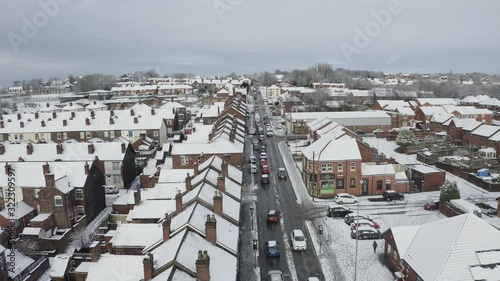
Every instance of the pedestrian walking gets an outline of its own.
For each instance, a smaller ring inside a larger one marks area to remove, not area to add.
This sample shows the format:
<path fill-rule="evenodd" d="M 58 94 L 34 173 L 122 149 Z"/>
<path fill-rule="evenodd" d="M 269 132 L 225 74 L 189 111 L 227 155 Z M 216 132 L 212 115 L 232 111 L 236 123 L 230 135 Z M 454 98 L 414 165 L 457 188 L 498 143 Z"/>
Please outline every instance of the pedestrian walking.
<path fill-rule="evenodd" d="M 373 243 L 374 254 L 375 253 L 376 253 L 377 246 L 378 246 L 375 240 Z"/>

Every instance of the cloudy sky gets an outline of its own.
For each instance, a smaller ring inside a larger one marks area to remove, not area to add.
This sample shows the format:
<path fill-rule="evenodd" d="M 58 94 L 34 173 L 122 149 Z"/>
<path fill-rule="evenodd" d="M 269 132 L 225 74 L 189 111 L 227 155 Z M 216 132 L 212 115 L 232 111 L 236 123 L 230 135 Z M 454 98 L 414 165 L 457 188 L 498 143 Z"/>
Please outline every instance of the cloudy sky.
<path fill-rule="evenodd" d="M 498 30 L 500 19 L 497 14 L 500 9 L 500 1 L 444 0 L 368 0 L 348 1 L 326 0 L 216 0 L 196 1 L 192 0 L 146 1 L 114 0 L 59 0 L 13 1 L 2 0 L 0 15 L 0 86 L 7 86 L 17 79 L 48 78 L 54 76 L 65 78 L 69 74 L 107 73 L 115 75 L 140 70 L 155 69 L 158 73 L 191 72 L 201 75 L 213 75 L 260 72 L 266 70 L 303 68 L 318 62 L 327 62 L 341 68 L 377 70 L 392 72 L 479 72 L 500 73 L 500 38 Z"/>

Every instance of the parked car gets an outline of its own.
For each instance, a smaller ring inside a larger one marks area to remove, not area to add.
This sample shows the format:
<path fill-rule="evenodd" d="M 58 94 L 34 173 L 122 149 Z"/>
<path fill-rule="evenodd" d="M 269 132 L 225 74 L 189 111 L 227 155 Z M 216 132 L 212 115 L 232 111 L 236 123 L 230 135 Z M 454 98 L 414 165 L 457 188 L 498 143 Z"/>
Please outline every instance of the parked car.
<path fill-rule="evenodd" d="M 351 225 L 351 223 L 352 223 L 358 219 L 358 216 L 356 215 L 351 215 L 349 214 L 344 217 L 344 221 L 347 225 Z M 361 219 L 372 221 L 372 220 L 369 216 L 365 215 L 359 215 L 359 220 L 363 220 Z"/>
<path fill-rule="evenodd" d="M 278 223 L 280 220 L 280 212 L 276 210 L 270 210 L 267 215 L 266 220 L 267 222 L 272 223 Z"/>
<path fill-rule="evenodd" d="M 370 227 L 360 227 L 357 229 L 353 229 L 351 232 L 351 237 L 352 239 L 356 239 L 356 232 L 359 231 L 358 236 L 358 237 L 360 240 L 369 239 L 381 239 L 382 237 L 381 232 L 377 229 Z"/>
<path fill-rule="evenodd" d="M 388 201 L 399 200 L 404 200 L 404 194 L 396 192 L 397 191 L 392 190 L 388 190 L 384 192 L 383 195 L 384 200 Z"/>
<path fill-rule="evenodd" d="M 267 257 L 280 257 L 279 244 L 277 241 L 272 240 L 270 241 L 265 242 L 265 252 Z"/>
<path fill-rule="evenodd" d="M 303 250 L 305 251 L 307 247 L 306 239 L 301 229 L 296 229 L 292 231 L 291 238 L 292 246 L 293 250 L 300 251 L 298 250 Z"/>
<path fill-rule="evenodd" d="M 251 156 L 249 159 L 249 163 L 252 164 L 256 164 L 256 160 L 257 161 L 255 156 Z"/>
<path fill-rule="evenodd" d="M 285 179 L 287 178 L 287 174 L 285 168 L 278 168 L 278 178 L 281 179 Z"/>
<path fill-rule="evenodd" d="M 267 280 L 265 281 L 283 281 L 283 275 L 281 271 L 279 270 L 272 270 L 267 273 Z"/>
<path fill-rule="evenodd" d="M 321 280 L 317 277 L 310 277 L 306 280 L 309 281 L 319 281 Z"/>
<path fill-rule="evenodd" d="M 258 171 L 257 166 L 255 164 L 251 164 L 250 168 L 250 172 L 253 174 L 256 174 Z"/>
<path fill-rule="evenodd" d="M 257 139 L 253 139 L 252 142 L 254 152 L 255 151 L 259 150 L 259 141 Z"/>
<path fill-rule="evenodd" d="M 261 177 L 261 183 L 264 184 L 269 184 L 269 174 L 262 174 Z"/>
<path fill-rule="evenodd" d="M 274 135 L 273 131 L 271 130 L 269 131 L 267 131 L 266 134 L 268 137 L 273 137 Z"/>
<path fill-rule="evenodd" d="M 376 129 L 371 133 L 375 134 L 384 132 L 384 130 L 382 129 Z"/>
<path fill-rule="evenodd" d="M 267 157 L 267 152 L 265 151 L 261 151 L 260 154 L 261 159 L 263 157 Z"/>
<path fill-rule="evenodd" d="M 329 206 L 327 210 L 327 216 L 330 217 L 344 217 L 352 212 L 349 208 L 342 206 Z"/>
<path fill-rule="evenodd" d="M 334 200 L 335 203 L 340 204 L 348 203 L 349 204 L 355 204 L 359 202 L 357 197 L 354 196 L 347 193 L 341 193 L 337 194 Z"/>
<path fill-rule="evenodd" d="M 433 203 L 428 203 L 424 205 L 424 209 L 427 210 L 439 210 L 440 202 L 438 201 Z"/>
<path fill-rule="evenodd" d="M 262 159 L 261 157 L 260 162 L 260 166 L 262 169 L 262 166 L 267 165 L 267 159 Z"/>
<path fill-rule="evenodd" d="M 109 186 L 105 186 L 105 194 L 118 194 L 119 192 L 117 187 L 115 186 L 111 186 L 107 185 Z"/>
<path fill-rule="evenodd" d="M 261 145 L 260 148 L 260 152 L 266 152 L 266 150 L 267 150 L 265 145 Z"/>
<path fill-rule="evenodd" d="M 366 133 L 362 130 L 360 129 L 356 129 L 358 130 L 355 130 L 356 134 L 360 135 L 364 135 Z"/>
<path fill-rule="evenodd" d="M 259 140 L 261 141 L 265 141 L 265 136 L 262 134 L 259 135 Z"/>
<path fill-rule="evenodd" d="M 378 229 L 380 228 L 379 224 L 375 222 L 368 220 L 358 220 L 360 221 L 355 221 L 350 225 L 351 229 L 355 229 L 356 228 L 368 226 Z"/>
<path fill-rule="evenodd" d="M 269 174 L 270 170 L 268 165 L 266 164 L 267 165 L 263 165 L 261 168 L 261 172 L 264 174 Z"/>

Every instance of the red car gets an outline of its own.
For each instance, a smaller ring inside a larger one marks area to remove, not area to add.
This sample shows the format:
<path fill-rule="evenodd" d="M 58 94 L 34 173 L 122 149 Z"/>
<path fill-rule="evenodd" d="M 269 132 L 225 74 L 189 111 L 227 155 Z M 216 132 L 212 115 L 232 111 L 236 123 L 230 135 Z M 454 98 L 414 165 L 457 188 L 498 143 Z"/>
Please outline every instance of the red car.
<path fill-rule="evenodd" d="M 440 204 L 439 202 L 435 202 L 433 203 L 428 203 L 424 205 L 424 209 L 427 210 L 439 210 L 439 206 Z"/>
<path fill-rule="evenodd" d="M 264 165 L 267 165 L 267 163 L 266 159 L 260 159 L 260 165 L 261 169 Z"/>
<path fill-rule="evenodd" d="M 278 223 L 280 220 L 280 212 L 276 210 L 270 210 L 268 214 L 267 215 L 266 221 L 270 223 Z"/>
<path fill-rule="evenodd" d="M 267 165 L 263 165 L 261 168 L 261 172 L 264 174 L 268 174 L 270 173 L 269 166 Z"/>
<path fill-rule="evenodd" d="M 366 227 L 366 226 L 376 228 L 374 229 L 378 229 L 380 228 L 379 224 L 378 224 L 375 222 L 367 220 L 359 220 L 359 226 Z M 351 224 L 351 229 L 353 229 L 357 228 L 358 224 L 357 221 Z"/>

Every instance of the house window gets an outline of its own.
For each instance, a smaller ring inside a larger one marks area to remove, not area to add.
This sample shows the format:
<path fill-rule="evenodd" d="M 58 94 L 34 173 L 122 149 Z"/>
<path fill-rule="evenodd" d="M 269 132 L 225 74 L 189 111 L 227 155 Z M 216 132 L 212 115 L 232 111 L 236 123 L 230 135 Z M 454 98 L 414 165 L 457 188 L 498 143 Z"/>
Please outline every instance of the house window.
<path fill-rule="evenodd" d="M 35 140 L 39 140 L 39 135 L 37 132 L 35 135 Z"/>
<path fill-rule="evenodd" d="M 321 171 L 324 172 L 333 172 L 333 164 L 329 163 L 329 164 L 324 163 L 322 164 L 321 165 Z"/>
<path fill-rule="evenodd" d="M 17 141 L 19 137 L 18 135 L 14 135 L 14 140 L 16 140 Z"/>
<path fill-rule="evenodd" d="M 54 205 L 57 206 L 63 206 L 63 203 L 62 196 L 54 196 Z"/>
<path fill-rule="evenodd" d="M 68 139 L 68 137 L 67 132 L 63 132 L 63 138 L 64 140 Z"/>
<path fill-rule="evenodd" d="M 382 188 L 382 184 L 383 186 L 382 180 L 378 180 L 380 181 L 377 181 L 377 190 L 381 190 Z"/>
<path fill-rule="evenodd" d="M 337 171 L 339 172 L 343 172 L 343 163 L 338 163 L 337 167 Z"/>
<path fill-rule="evenodd" d="M 82 189 L 75 189 L 75 199 L 78 200 L 82 200 L 83 198 L 83 193 Z"/>
<path fill-rule="evenodd" d="M 115 132 L 113 131 L 108 132 L 110 133 L 110 138 L 115 138 Z"/>
<path fill-rule="evenodd" d="M 119 170 L 120 168 L 120 162 L 112 162 L 112 169 L 115 170 Z"/>
<path fill-rule="evenodd" d="M 79 205 L 76 207 L 77 217 L 79 216 L 81 216 L 85 215 L 84 206 L 80 205 Z"/>
<path fill-rule="evenodd" d="M 356 171 L 356 163 L 354 162 L 350 162 L 350 171 Z"/>
<path fill-rule="evenodd" d="M 386 180 L 386 190 L 391 190 L 391 180 Z"/>
<path fill-rule="evenodd" d="M 355 188 L 356 187 L 355 184 L 356 179 L 355 178 L 351 178 L 350 181 L 350 186 L 351 188 Z"/>
<path fill-rule="evenodd" d="M 116 184 L 120 184 L 121 182 L 121 176 L 119 175 L 114 175 L 113 178 L 113 182 Z"/>
<path fill-rule="evenodd" d="M 181 165 L 188 165 L 189 163 L 189 157 L 187 156 L 181 156 L 180 159 Z"/>
<path fill-rule="evenodd" d="M 61 133 L 57 133 L 57 140 L 61 140 L 62 138 L 62 134 Z"/>
<path fill-rule="evenodd" d="M 108 131 L 104 131 L 104 138 L 109 138 L 109 132 Z"/>
<path fill-rule="evenodd" d="M 393 260 L 397 265 L 399 262 L 399 256 L 397 251 L 395 249 L 393 252 Z"/>
<path fill-rule="evenodd" d="M 85 133 L 84 132 L 80 132 L 80 139 L 84 139 L 85 137 Z"/>
<path fill-rule="evenodd" d="M 344 179 L 337 179 L 337 187 L 335 188 L 339 189 L 343 189 L 345 188 L 344 185 Z"/>
<path fill-rule="evenodd" d="M 0 198 L 3 198 L 3 188 L 0 188 Z"/>
<path fill-rule="evenodd" d="M 128 137 L 133 137 L 133 131 L 128 131 Z"/>
<path fill-rule="evenodd" d="M 38 191 L 39 193 L 39 189 L 34 189 L 34 198 L 39 198 Z"/>
<path fill-rule="evenodd" d="M 20 134 L 19 137 L 20 140 L 23 140 L 24 139 L 23 134 Z"/>
<path fill-rule="evenodd" d="M 172 125 L 172 120 L 167 120 L 167 125 Z"/>
<path fill-rule="evenodd" d="M 154 137 L 158 137 L 159 136 L 159 132 L 155 130 L 153 133 Z"/>
<path fill-rule="evenodd" d="M 0 134 L 0 141 L 3 141 L 4 139 L 3 134 Z"/>
<path fill-rule="evenodd" d="M 91 138 L 91 132 L 87 131 L 86 134 L 86 138 L 89 139 Z"/>

